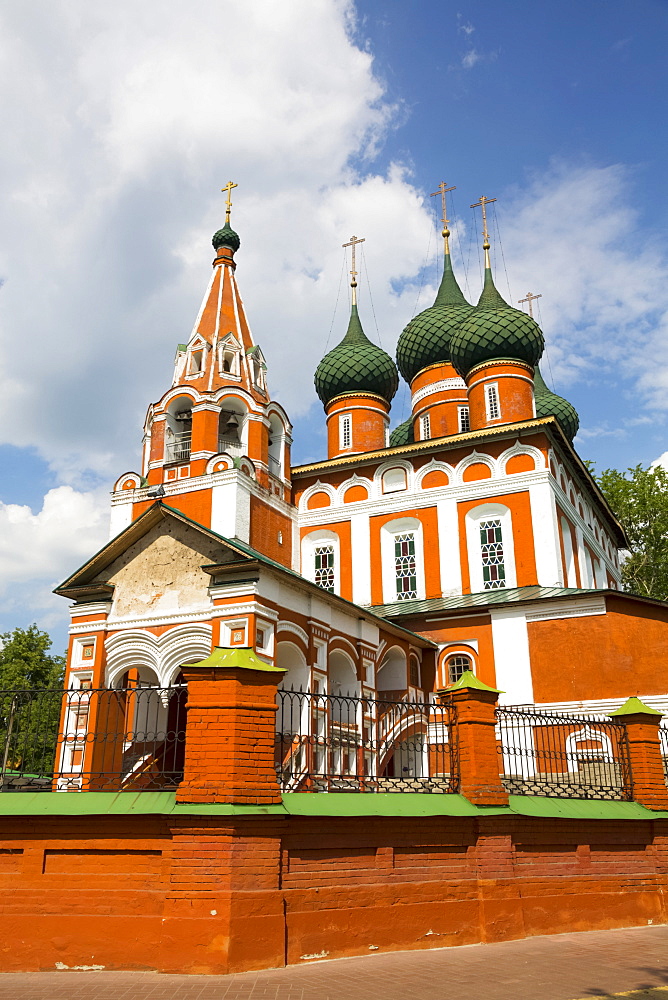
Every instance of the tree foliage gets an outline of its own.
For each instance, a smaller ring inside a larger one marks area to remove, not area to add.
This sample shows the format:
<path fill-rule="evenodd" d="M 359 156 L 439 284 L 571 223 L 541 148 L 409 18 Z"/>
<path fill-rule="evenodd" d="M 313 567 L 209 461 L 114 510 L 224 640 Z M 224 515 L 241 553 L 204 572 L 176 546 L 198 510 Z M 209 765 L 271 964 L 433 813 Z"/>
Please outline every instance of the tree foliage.
<path fill-rule="evenodd" d="M 668 600 L 668 472 L 661 466 L 649 468 L 638 465 L 623 472 L 609 468 L 595 478 L 606 499 L 625 531 L 629 544 L 629 554 L 622 564 L 622 580 L 625 589 L 640 595 L 663 600 Z"/>
<path fill-rule="evenodd" d="M 50 653 L 52 641 L 49 635 L 34 624 L 25 629 L 15 628 L 12 632 L 0 633 L 0 690 L 47 688 L 62 688 L 65 661 L 64 657 Z"/>

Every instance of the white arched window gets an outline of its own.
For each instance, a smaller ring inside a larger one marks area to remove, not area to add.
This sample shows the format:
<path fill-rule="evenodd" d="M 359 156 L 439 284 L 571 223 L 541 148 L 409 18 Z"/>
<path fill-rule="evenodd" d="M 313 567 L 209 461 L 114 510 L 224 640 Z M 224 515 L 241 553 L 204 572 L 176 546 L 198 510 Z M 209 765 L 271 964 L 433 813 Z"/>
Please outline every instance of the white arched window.
<path fill-rule="evenodd" d="M 240 371 L 241 346 L 233 334 L 230 333 L 220 342 L 218 350 L 218 362 L 220 374 L 235 377 L 240 377 Z"/>
<path fill-rule="evenodd" d="M 269 421 L 269 443 L 268 458 L 269 470 L 271 474 L 279 478 L 283 475 L 284 437 L 284 429 L 281 421 L 276 414 L 271 414 Z"/>
<path fill-rule="evenodd" d="M 340 544 L 338 535 L 331 531 L 324 529 L 311 532 L 302 539 L 302 575 L 331 593 L 340 593 Z"/>
<path fill-rule="evenodd" d="M 489 503 L 473 508 L 466 516 L 466 531 L 471 589 L 474 593 L 517 586 L 516 576 L 511 511 L 504 505 Z"/>
<path fill-rule="evenodd" d="M 574 549 L 572 533 L 570 525 L 566 518 L 562 517 L 561 524 L 566 574 L 566 586 L 574 588 L 577 587 L 577 578 L 576 574 Z"/>
<path fill-rule="evenodd" d="M 381 546 L 383 597 L 385 603 L 425 598 L 424 568 L 424 553 L 422 525 L 417 518 L 401 518 L 384 525 L 381 529 Z"/>

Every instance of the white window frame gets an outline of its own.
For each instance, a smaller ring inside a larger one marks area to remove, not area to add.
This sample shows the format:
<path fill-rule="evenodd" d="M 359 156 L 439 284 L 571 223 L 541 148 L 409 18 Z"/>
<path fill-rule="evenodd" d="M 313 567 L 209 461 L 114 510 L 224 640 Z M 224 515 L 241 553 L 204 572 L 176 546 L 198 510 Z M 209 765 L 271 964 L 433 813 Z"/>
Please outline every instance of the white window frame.
<path fill-rule="evenodd" d="M 383 494 L 406 491 L 408 487 L 408 473 L 404 466 L 393 466 L 383 470 L 381 477 L 381 488 Z"/>
<path fill-rule="evenodd" d="M 324 593 L 332 592 L 340 595 L 340 566 L 341 558 L 339 537 L 337 533 L 327 529 L 319 529 L 308 533 L 303 537 L 301 545 L 301 575 L 315 584 L 315 549 L 324 544 L 332 544 L 334 551 L 334 591 L 328 591 L 323 588 Z"/>
<path fill-rule="evenodd" d="M 471 593 L 485 592 L 480 539 L 480 522 L 491 519 L 501 519 L 501 524 L 505 577 L 505 587 L 500 589 L 515 588 L 517 584 L 512 517 L 511 511 L 504 505 L 492 503 L 485 503 L 469 511 L 466 516 L 466 535 Z"/>
<path fill-rule="evenodd" d="M 426 594 L 425 585 L 423 528 L 421 520 L 415 518 L 400 518 L 382 525 L 381 532 L 381 551 L 383 603 L 389 604 L 397 602 L 395 555 L 395 537 L 413 531 L 415 538 L 416 589 L 417 595 L 415 599 L 424 601 Z"/>
<path fill-rule="evenodd" d="M 223 376 L 235 378 L 240 378 L 241 370 L 241 346 L 232 334 L 220 342 L 218 348 L 219 374 Z M 224 366 L 224 359 L 226 354 L 232 356 L 232 362 L 230 371 L 225 371 Z"/>
<path fill-rule="evenodd" d="M 571 588 L 577 588 L 577 575 L 575 559 L 575 540 L 573 536 L 573 530 L 567 519 L 562 514 L 560 519 L 563 544 L 566 574 L 565 586 Z"/>
<path fill-rule="evenodd" d="M 469 406 L 458 406 L 458 423 L 459 433 L 467 433 L 470 429 L 470 410 Z"/>
<path fill-rule="evenodd" d="M 501 419 L 501 411 L 498 387 L 498 382 L 486 383 L 484 388 L 485 394 L 485 399 L 486 417 L 487 421 L 491 421 Z"/>
<path fill-rule="evenodd" d="M 351 449 L 353 445 L 352 436 L 352 414 L 346 413 L 339 415 L 339 450 L 347 450 Z"/>
<path fill-rule="evenodd" d="M 420 426 L 421 440 L 431 440 L 430 417 L 428 413 L 420 416 Z"/>

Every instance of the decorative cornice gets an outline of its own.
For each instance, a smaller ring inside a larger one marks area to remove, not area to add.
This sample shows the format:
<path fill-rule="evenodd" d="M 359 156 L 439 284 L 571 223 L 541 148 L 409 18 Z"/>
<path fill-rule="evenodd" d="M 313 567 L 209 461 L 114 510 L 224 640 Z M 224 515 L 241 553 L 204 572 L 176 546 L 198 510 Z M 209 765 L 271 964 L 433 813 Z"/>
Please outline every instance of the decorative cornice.
<path fill-rule="evenodd" d="M 416 391 L 412 396 L 412 405 L 414 407 L 425 398 L 438 392 L 442 392 L 454 390 L 462 390 L 466 391 L 466 384 L 464 380 L 458 377 L 444 379 L 426 386 Z"/>

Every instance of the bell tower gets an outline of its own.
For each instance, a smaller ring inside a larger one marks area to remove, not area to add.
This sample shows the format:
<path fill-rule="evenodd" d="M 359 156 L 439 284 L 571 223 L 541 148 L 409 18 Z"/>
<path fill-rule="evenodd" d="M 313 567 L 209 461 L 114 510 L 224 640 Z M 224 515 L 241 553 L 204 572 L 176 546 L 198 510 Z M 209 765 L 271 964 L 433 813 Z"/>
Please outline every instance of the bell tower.
<path fill-rule="evenodd" d="M 291 546 L 290 460 L 291 426 L 284 409 L 269 397 L 266 365 L 262 351 L 254 341 L 237 284 L 235 255 L 242 241 L 230 225 L 233 181 L 222 189 L 227 196 L 225 225 L 213 235 L 213 271 L 188 340 L 177 345 L 172 384 L 159 401 L 149 406 L 145 422 L 141 473 L 126 473 L 118 479 L 112 497 L 112 535 L 118 532 L 158 499 L 178 509 L 197 522 L 226 536 L 250 543 L 252 499 L 286 515 L 267 554 L 288 565 Z"/>

